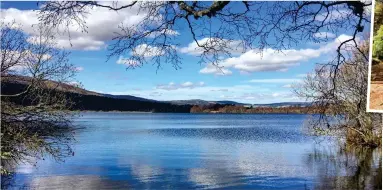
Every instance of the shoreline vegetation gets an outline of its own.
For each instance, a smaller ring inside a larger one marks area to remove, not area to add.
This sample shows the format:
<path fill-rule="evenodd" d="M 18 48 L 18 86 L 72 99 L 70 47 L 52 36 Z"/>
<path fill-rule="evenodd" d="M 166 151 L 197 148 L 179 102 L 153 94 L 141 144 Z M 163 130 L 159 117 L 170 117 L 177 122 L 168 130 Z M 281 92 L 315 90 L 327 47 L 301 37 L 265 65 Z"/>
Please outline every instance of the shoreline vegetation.
<path fill-rule="evenodd" d="M 315 108 L 310 106 L 306 107 L 295 106 L 277 107 L 248 107 L 233 105 L 206 105 L 202 106 L 198 105 L 195 105 L 191 108 L 190 113 L 204 113 L 219 114 L 226 113 L 231 114 L 235 113 L 242 114 L 250 114 L 254 113 L 261 114 L 273 113 L 280 114 L 314 114 L 316 113 Z"/>
<path fill-rule="evenodd" d="M 224 112 L 214 111 L 211 111 L 207 112 L 194 112 L 178 113 L 179 114 L 304 114 L 309 114 L 311 113 L 287 112 L 264 112 L 242 112 L 244 113 L 238 112 Z M 108 111 L 97 110 L 99 111 L 93 110 L 73 110 L 69 112 L 76 113 L 80 112 L 83 113 L 96 113 L 100 112 L 107 113 L 120 113 L 139 114 L 165 114 L 170 112 L 147 112 L 143 111 L 142 112 L 130 111 L 120 111 L 116 110 Z M 171 112 L 172 113 L 177 114 L 177 112 Z M 316 114 L 314 113 L 313 113 L 311 114 Z"/>

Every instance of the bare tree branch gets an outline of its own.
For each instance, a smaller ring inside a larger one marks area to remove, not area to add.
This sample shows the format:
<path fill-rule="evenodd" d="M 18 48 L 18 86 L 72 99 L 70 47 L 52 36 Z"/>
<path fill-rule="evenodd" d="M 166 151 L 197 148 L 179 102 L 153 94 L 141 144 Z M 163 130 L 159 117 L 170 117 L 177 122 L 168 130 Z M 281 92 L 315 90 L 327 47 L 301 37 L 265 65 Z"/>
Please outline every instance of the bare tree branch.
<path fill-rule="evenodd" d="M 180 52 L 178 41 L 179 37 L 169 31 L 176 31 L 184 25 L 188 28 L 194 42 L 202 53 L 198 54 L 201 63 L 214 64 L 218 69 L 223 60 L 236 54 L 235 48 L 241 49 L 243 52 L 255 49 L 261 53 L 266 48 L 270 48 L 276 51 L 283 51 L 303 42 L 328 42 L 328 38 L 318 38 L 314 35 L 321 32 L 330 32 L 338 35 L 342 32 L 346 31 L 350 32 L 351 37 L 339 45 L 336 51 L 337 55 L 333 63 L 332 76 L 335 78 L 341 65 L 345 62 L 344 50 L 348 44 L 353 43 L 355 48 L 367 60 L 369 54 L 364 54 L 357 45 L 358 37 L 364 32 L 370 21 L 370 15 L 365 10 L 372 2 L 350 1 L 319 1 L 285 2 L 232 2 L 228 1 L 200 2 L 195 1 L 191 2 L 184 1 L 168 2 L 133 2 L 125 5 L 113 6 L 91 1 L 89 2 L 48 2 L 43 5 L 40 14 L 40 19 L 43 23 L 55 26 L 62 25 L 67 26 L 77 24 L 82 30 L 86 31 L 85 15 L 94 7 L 104 8 L 115 11 L 128 11 L 133 8 L 146 15 L 139 23 L 127 26 L 120 25 L 121 32 L 115 33 L 116 37 L 112 39 L 114 43 L 108 47 L 110 52 L 108 59 L 115 56 L 124 56 L 128 68 L 135 68 L 151 62 L 159 66 L 164 63 L 170 63 L 177 69 L 181 63 Z M 139 47 L 145 47 L 145 54 L 139 52 Z M 211 27 L 213 22 L 216 27 Z M 202 39 L 206 40 L 203 44 Z"/>

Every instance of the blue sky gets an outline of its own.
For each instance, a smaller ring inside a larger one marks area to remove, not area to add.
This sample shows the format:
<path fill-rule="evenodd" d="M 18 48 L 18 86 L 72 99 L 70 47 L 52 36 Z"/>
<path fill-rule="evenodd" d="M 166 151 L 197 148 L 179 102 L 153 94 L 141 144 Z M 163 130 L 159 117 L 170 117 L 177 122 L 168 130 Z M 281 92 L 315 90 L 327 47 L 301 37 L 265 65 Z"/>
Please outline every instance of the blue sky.
<path fill-rule="evenodd" d="M 247 103 L 267 103 L 289 101 L 306 101 L 292 93 L 291 84 L 299 83 L 303 76 L 313 70 L 316 63 L 323 63 L 331 58 L 337 45 L 343 39 L 347 37 L 346 31 L 338 34 L 327 33 L 328 42 L 319 44 L 309 43 L 302 43 L 287 50 L 282 54 L 271 49 L 265 50 L 262 57 L 256 51 L 248 51 L 236 54 L 222 63 L 224 75 L 216 69 L 206 64 L 199 64 L 198 51 L 193 46 L 193 41 L 189 30 L 181 25 L 176 30 L 182 62 L 181 69 L 176 70 L 169 64 L 162 64 L 160 69 L 150 63 L 140 68 L 128 69 L 126 65 L 122 64 L 121 57 L 114 57 L 107 61 L 108 52 L 106 48 L 110 42 L 109 40 L 116 26 L 122 22 L 126 23 L 135 22 L 140 19 L 140 15 L 132 11 L 125 11 L 113 12 L 105 10 L 92 10 L 88 18 L 89 33 L 82 33 L 73 29 L 73 46 L 68 46 L 67 36 L 58 36 L 59 44 L 71 51 L 70 60 L 78 69 L 76 81 L 81 83 L 85 89 L 104 93 L 133 95 L 146 98 L 160 100 L 201 99 L 208 100 L 230 100 Z M 2 19 L 15 21 L 22 24 L 27 34 L 33 35 L 30 25 L 38 22 L 36 12 L 32 10 L 38 8 L 35 2 L 1 2 Z M 322 38 L 324 33 L 319 33 L 317 37 Z"/>

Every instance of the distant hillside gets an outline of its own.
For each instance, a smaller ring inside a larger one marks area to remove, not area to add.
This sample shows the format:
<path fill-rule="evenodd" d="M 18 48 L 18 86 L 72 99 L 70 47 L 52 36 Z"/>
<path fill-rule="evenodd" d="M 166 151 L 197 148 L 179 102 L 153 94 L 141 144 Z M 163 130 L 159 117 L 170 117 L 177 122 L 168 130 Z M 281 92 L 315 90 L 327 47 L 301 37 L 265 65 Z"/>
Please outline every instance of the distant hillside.
<path fill-rule="evenodd" d="M 176 105 L 168 103 L 149 100 L 132 96 L 119 96 L 107 95 L 85 90 L 74 86 L 55 82 L 53 81 L 47 81 L 47 88 L 52 87 L 58 87 L 54 88 L 60 91 L 64 91 L 66 96 L 71 99 L 74 103 L 71 109 L 76 110 L 103 111 L 129 111 L 152 112 L 166 112 L 189 113 L 191 106 L 187 105 Z M 16 77 L 11 79 L 1 81 L 1 90 L 2 94 L 16 94 L 24 91 L 27 87 L 30 77 Z M 9 97 L 9 100 L 17 104 L 27 106 L 32 104 L 30 99 L 23 96 L 18 96 L 14 97 Z"/>
<path fill-rule="evenodd" d="M 311 103 L 303 102 L 282 102 L 278 103 L 262 104 L 251 104 L 241 103 L 233 101 L 224 100 L 220 101 L 208 101 L 197 99 L 193 99 L 191 100 L 179 100 L 167 101 L 167 102 L 178 105 L 195 105 L 204 106 L 212 104 L 229 105 L 234 105 L 239 106 L 250 105 L 254 107 L 271 107 L 275 108 L 276 107 L 293 106 L 304 107 L 312 105 Z"/>
<path fill-rule="evenodd" d="M 130 100 L 145 101 L 154 102 L 158 102 L 160 101 L 148 99 L 134 96 L 128 95 L 116 95 L 106 94 L 102 94 L 102 96 L 103 96 L 111 98 L 122 99 Z"/>
<path fill-rule="evenodd" d="M 193 99 L 191 100 L 180 100 L 164 101 L 166 102 L 177 105 L 208 105 L 214 103 L 212 102 L 207 101 L 198 99 Z"/>
<path fill-rule="evenodd" d="M 293 114 L 291 113 L 300 114 L 305 114 L 310 113 L 308 114 L 318 113 L 318 107 L 313 106 L 307 107 L 295 106 L 291 105 L 291 106 L 269 107 L 266 106 L 252 107 L 237 105 L 228 105 L 216 104 L 212 104 L 210 105 L 195 105 L 191 108 L 190 112 L 193 113 L 218 113 L 223 114 L 221 113 L 230 114 L 266 114 L 270 113 L 287 114 Z"/>
<path fill-rule="evenodd" d="M 54 81 L 48 80 L 44 82 L 46 83 L 47 88 L 54 88 L 61 91 L 76 93 L 83 95 L 91 95 L 102 96 L 110 98 L 125 99 L 129 100 L 148 101 L 157 102 L 156 100 L 152 100 L 139 97 L 137 97 L 129 95 L 116 95 L 106 94 L 90 91 L 87 90 L 75 85 L 63 83 L 61 83 Z M 5 86 L 8 83 L 12 84 L 16 84 L 27 85 L 31 82 L 31 78 L 26 76 L 18 76 L 15 75 L 11 76 L 7 76 L 5 80 L 2 80 L 2 82 Z"/>
<path fill-rule="evenodd" d="M 238 105 L 247 105 L 245 103 L 241 103 L 233 101 L 223 100 L 221 101 L 214 101 L 219 104 L 223 104 Z"/>
<path fill-rule="evenodd" d="M 179 100 L 165 101 L 167 102 L 178 105 L 201 105 L 218 104 L 222 104 L 239 105 L 244 105 L 246 104 L 236 102 L 234 101 L 228 101 L 224 100 L 220 101 L 209 101 L 198 99 L 194 99 L 190 100 Z"/>
<path fill-rule="evenodd" d="M 275 107 L 292 106 L 299 106 L 304 107 L 313 105 L 311 104 L 313 103 L 305 102 L 279 102 L 281 103 L 277 103 L 263 104 L 253 104 L 253 107 Z"/>
<path fill-rule="evenodd" d="M 224 100 L 218 101 L 208 101 L 199 99 L 185 100 L 160 101 L 149 99 L 128 95 L 118 95 L 104 94 L 90 91 L 73 85 L 55 82 L 56 81 L 45 81 L 46 88 L 54 88 L 60 91 L 64 91 L 68 97 L 76 103 L 72 109 L 79 110 L 112 111 L 135 111 L 158 112 L 190 112 L 191 106 L 212 106 L 217 109 L 227 105 L 230 106 L 238 106 L 242 107 L 246 105 L 251 106 L 254 108 L 259 107 L 273 108 L 284 107 L 307 107 L 312 105 L 311 103 L 301 102 L 286 102 L 266 104 L 246 104 L 233 101 Z M 31 81 L 31 77 L 19 76 L 9 76 L 1 80 L 1 86 L 2 94 L 15 94 L 23 91 Z M 20 104 L 28 104 L 28 102 L 21 97 L 14 97 L 13 101 Z"/>

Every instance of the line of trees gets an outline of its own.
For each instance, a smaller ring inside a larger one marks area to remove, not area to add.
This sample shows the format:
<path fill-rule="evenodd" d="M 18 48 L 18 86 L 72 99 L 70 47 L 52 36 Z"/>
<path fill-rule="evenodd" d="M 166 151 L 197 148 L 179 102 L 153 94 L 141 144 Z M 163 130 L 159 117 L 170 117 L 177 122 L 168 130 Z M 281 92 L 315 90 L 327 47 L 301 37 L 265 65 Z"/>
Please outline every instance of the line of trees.
<path fill-rule="evenodd" d="M 170 103 L 161 102 L 155 101 L 148 101 L 132 100 L 109 97 L 104 96 L 100 95 L 86 94 L 82 94 L 77 92 L 63 91 L 61 89 L 57 90 L 64 95 L 66 100 L 70 100 L 70 105 L 65 108 L 74 111 L 130 111 L 151 112 L 158 113 L 162 112 L 173 113 L 189 113 L 191 106 L 189 105 L 174 105 Z M 3 93 L 10 94 L 16 94 L 21 92 L 26 89 L 27 85 L 14 83 L 18 81 L 13 81 L 11 82 L 4 82 L 1 89 Z M 14 97 L 9 97 L 9 102 L 22 106 L 30 106 L 34 104 L 33 99 L 30 99 L 31 97 L 21 95 Z"/>
<path fill-rule="evenodd" d="M 292 106 L 286 107 L 246 107 L 239 105 L 228 105 L 212 104 L 210 105 L 194 105 L 190 110 L 191 113 L 280 113 L 284 114 L 293 113 L 303 114 L 312 113 L 316 113 L 316 109 L 309 107 Z"/>

